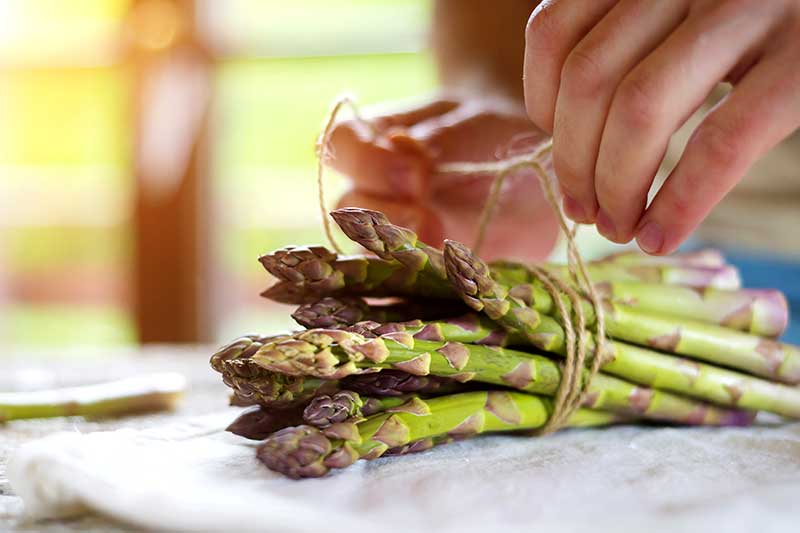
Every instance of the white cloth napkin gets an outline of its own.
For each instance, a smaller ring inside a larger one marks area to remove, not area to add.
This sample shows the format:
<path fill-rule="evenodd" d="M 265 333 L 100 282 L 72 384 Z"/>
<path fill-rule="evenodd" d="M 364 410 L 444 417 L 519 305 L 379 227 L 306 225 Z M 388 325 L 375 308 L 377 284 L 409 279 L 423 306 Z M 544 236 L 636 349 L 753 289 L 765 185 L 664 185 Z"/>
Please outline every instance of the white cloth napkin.
<path fill-rule="evenodd" d="M 254 444 L 221 431 L 236 413 L 229 411 L 162 428 L 91 433 L 60 433 L 22 446 L 11 459 L 8 475 L 14 490 L 23 497 L 28 518 L 53 518 L 93 511 L 136 526 L 155 529 L 207 531 L 465 531 L 482 530 L 562 532 L 680 531 L 773 532 L 798 532 L 797 502 L 800 497 L 800 424 L 742 429 L 620 427 L 600 430 L 569 430 L 544 438 L 492 436 L 447 445 L 424 453 L 360 463 L 322 479 L 291 481 L 267 470 L 254 459 Z"/>

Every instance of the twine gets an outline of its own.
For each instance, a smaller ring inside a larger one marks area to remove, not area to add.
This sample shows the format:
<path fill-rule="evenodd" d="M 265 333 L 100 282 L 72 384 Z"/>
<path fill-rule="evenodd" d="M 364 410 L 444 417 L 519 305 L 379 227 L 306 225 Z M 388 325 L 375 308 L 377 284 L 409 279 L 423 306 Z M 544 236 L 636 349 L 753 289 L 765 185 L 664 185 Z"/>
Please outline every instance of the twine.
<path fill-rule="evenodd" d="M 363 118 L 353 97 L 347 94 L 343 94 L 336 98 L 325 119 L 323 128 L 315 143 L 317 162 L 317 178 L 318 204 L 324 233 L 330 245 L 337 253 L 342 254 L 342 249 L 334 238 L 329 215 L 327 211 L 324 189 L 324 173 L 325 161 L 335 156 L 330 146 L 330 136 L 338 114 L 345 106 L 349 106 L 357 122 L 368 128 L 374 137 L 376 132 L 371 124 Z"/>
<path fill-rule="evenodd" d="M 473 162 L 453 162 L 440 165 L 434 170 L 441 173 L 468 174 L 494 174 L 489 196 L 481 212 L 473 249 L 477 255 L 484 242 L 487 230 L 500 197 L 500 193 L 506 178 L 515 171 L 525 168 L 531 168 L 538 178 L 548 203 L 555 213 L 567 242 L 568 273 L 578 291 L 554 273 L 533 265 L 525 267 L 548 293 L 557 309 L 565 337 L 565 360 L 562 366 L 562 377 L 556 392 L 550 417 L 539 433 L 546 434 L 557 430 L 565 425 L 571 416 L 582 404 L 591 381 L 610 356 L 606 336 L 604 312 L 601 301 L 589 277 L 585 263 L 577 247 L 575 236 L 578 225 L 569 223 L 562 210 L 553 176 L 545 170 L 541 161 L 552 149 L 552 139 L 548 139 L 531 152 L 495 161 L 477 163 Z M 371 124 L 362 118 L 352 97 L 345 95 L 335 101 L 325 122 L 325 126 L 317 141 L 318 172 L 317 177 L 319 204 L 325 234 L 334 250 L 341 253 L 341 249 L 334 240 L 325 204 L 323 185 L 324 158 L 332 156 L 329 146 L 330 134 L 338 112 L 347 104 L 353 110 L 355 120 L 375 133 Z M 584 298 L 588 300 L 594 311 L 596 323 L 596 338 L 594 358 L 585 376 L 583 374 L 589 338 L 583 306 Z M 573 313 L 578 325 L 573 323 Z M 568 307 L 563 296 L 569 301 Z"/>

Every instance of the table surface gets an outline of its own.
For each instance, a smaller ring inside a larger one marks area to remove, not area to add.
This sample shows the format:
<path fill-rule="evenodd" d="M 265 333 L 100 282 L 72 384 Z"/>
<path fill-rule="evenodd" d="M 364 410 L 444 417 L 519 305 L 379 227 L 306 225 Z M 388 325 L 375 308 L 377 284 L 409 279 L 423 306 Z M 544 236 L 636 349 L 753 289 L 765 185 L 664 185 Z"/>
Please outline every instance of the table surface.
<path fill-rule="evenodd" d="M 642 495 L 642 504 L 672 514 L 675 509 L 697 514 L 702 507 L 685 505 L 684 499 L 700 498 L 719 513 L 701 517 L 712 524 L 740 508 L 740 519 L 763 521 L 763 512 L 779 513 L 780 524 L 764 531 L 795 531 L 796 488 L 800 483 L 800 423 L 775 428 L 763 427 L 710 432 L 698 429 L 677 432 L 669 428 L 630 427 L 601 432 L 590 442 L 580 443 L 581 433 L 565 434 L 562 438 L 572 443 L 564 447 L 555 439 L 532 442 L 504 440 L 507 455 L 516 449 L 515 463 L 526 481 L 554 478 L 556 469 L 564 478 L 561 486 L 549 487 L 540 494 L 555 494 L 554 498 L 575 498 L 569 481 L 608 492 L 607 476 L 595 476 L 587 482 L 585 464 L 612 472 L 615 486 L 624 497 Z M 0 391 L 31 390 L 89 383 L 154 372 L 177 371 L 188 377 L 190 388 L 176 412 L 103 421 L 88 421 L 78 418 L 14 421 L 0 428 L 0 531 L 14 528 L 48 532 L 91 531 L 128 531 L 126 527 L 96 515 L 29 525 L 17 524 L 22 506 L 5 477 L 8 457 L 22 444 L 58 431 L 86 432 L 124 428 L 146 428 L 170 423 L 180 417 L 217 412 L 227 405 L 227 392 L 217 374 L 208 367 L 208 358 L 213 348 L 161 346 L 142 349 L 90 349 L 27 351 L 7 349 L 1 351 Z M 447 447 L 437 455 L 409 456 L 401 469 L 386 463 L 386 469 L 351 469 L 352 482 L 370 486 L 384 478 L 407 491 L 411 485 L 422 491 L 431 480 L 409 482 L 404 476 L 467 461 L 476 472 L 487 475 L 496 468 L 493 456 L 479 450 L 484 441 L 475 448 Z M 507 487 L 504 478 L 492 485 L 500 496 Z M 530 457 L 549 456 L 550 461 L 530 461 Z M 580 470 L 579 474 L 564 472 L 565 465 Z M 450 503 L 455 506 L 463 505 L 463 494 Z M 417 496 L 413 491 L 405 495 L 410 500 Z M 720 507 L 720 501 L 738 503 Z M 403 475 L 394 480 L 391 473 Z M 339 482 L 344 483 L 350 478 L 341 477 Z M 654 468 L 660 475 L 649 475 Z M 420 465 L 408 468 L 416 460 Z M 725 492 L 721 498 L 715 491 Z"/>
<path fill-rule="evenodd" d="M 70 386 L 162 371 L 178 371 L 189 379 L 189 389 L 178 409 L 174 412 L 103 421 L 87 421 L 77 417 L 10 422 L 0 428 L 0 532 L 16 527 L 24 531 L 29 527 L 38 531 L 128 531 L 125 527 L 96 516 L 26 526 L 17 524 L 22 502 L 14 494 L 6 478 L 6 465 L 9 457 L 19 445 L 58 431 L 78 431 L 85 432 L 123 428 L 143 428 L 162 423 L 181 416 L 203 414 L 221 409 L 227 404 L 227 393 L 218 376 L 208 365 L 208 358 L 213 349 L 209 347 L 180 348 L 172 346 L 159 346 L 142 349 L 71 349 L 66 353 L 62 350 L 18 350 L 6 348 L 0 351 L 3 371 L 0 375 L 0 391 L 31 390 L 61 386 Z"/>

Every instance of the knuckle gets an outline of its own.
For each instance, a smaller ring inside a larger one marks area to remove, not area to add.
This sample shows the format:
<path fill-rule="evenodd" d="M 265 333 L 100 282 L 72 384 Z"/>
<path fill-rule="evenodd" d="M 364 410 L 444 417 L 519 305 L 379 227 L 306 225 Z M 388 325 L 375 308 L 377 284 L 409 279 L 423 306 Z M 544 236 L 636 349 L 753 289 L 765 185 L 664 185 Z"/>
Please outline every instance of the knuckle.
<path fill-rule="evenodd" d="M 676 222 L 683 223 L 691 219 L 694 212 L 694 208 L 692 200 L 691 193 L 687 194 L 684 190 L 671 190 L 666 202 L 670 218 Z"/>
<path fill-rule="evenodd" d="M 618 110 L 626 126 L 638 130 L 650 130 L 660 119 L 662 105 L 659 96 L 659 91 L 653 78 L 641 74 L 624 79 L 620 85 L 615 98 Z"/>
<path fill-rule="evenodd" d="M 566 59 L 563 70 L 562 78 L 568 90 L 574 94 L 588 96 L 595 96 L 606 84 L 606 77 L 601 63 L 592 51 L 577 47 Z"/>
<path fill-rule="evenodd" d="M 746 137 L 734 127 L 712 120 L 701 124 L 694 133 L 692 140 L 693 147 L 699 151 L 702 158 L 715 167 L 722 167 L 734 165 L 742 152 L 742 145 L 740 140 Z"/>

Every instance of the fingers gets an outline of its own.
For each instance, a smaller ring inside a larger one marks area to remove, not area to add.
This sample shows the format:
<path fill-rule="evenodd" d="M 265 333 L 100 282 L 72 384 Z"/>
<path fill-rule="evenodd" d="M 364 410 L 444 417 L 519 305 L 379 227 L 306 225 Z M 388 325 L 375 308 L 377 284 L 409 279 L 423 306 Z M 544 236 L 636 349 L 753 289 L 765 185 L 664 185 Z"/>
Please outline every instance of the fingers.
<path fill-rule="evenodd" d="M 429 149 L 431 157 L 439 163 L 457 161 L 485 161 L 497 159 L 502 151 L 518 136 L 523 134 L 544 136 L 532 124 L 521 107 L 512 107 L 499 102 L 477 100 L 467 102 L 450 112 L 420 123 L 408 129 L 409 135 Z"/>
<path fill-rule="evenodd" d="M 365 118 L 369 121 L 379 130 L 384 130 L 390 127 L 409 127 L 423 121 L 449 112 L 458 107 L 460 103 L 453 99 L 441 98 L 432 99 L 434 100 L 409 103 L 402 103 L 396 106 L 391 104 L 369 106 L 363 113 Z"/>
<path fill-rule="evenodd" d="M 730 95 L 698 127 L 689 142 L 680 161 L 646 212 L 638 228 L 637 241 L 644 251 L 655 254 L 671 253 L 697 226 L 709 212 L 744 175 L 753 162 L 800 125 L 800 46 L 796 43 L 780 53 L 765 58 L 748 72 Z"/>
<path fill-rule="evenodd" d="M 596 162 L 606 118 L 615 90 L 625 75 L 663 41 L 685 17 L 688 9 L 689 0 L 673 0 L 666 2 L 654 2 L 638 0 L 622 0 L 569 52 L 562 70 L 555 111 L 553 138 L 553 163 L 564 197 L 564 208 L 567 215 L 577 222 L 588 223 L 594 222 L 597 209 L 594 180 Z"/>
<path fill-rule="evenodd" d="M 425 154 L 412 150 L 413 142 L 407 145 L 408 150 L 397 150 L 392 139 L 382 136 L 373 139 L 362 125 L 352 122 L 348 122 L 336 126 L 331 134 L 329 148 L 330 155 L 326 158 L 326 163 L 339 172 L 349 177 L 356 188 L 368 194 L 383 195 L 394 195 L 404 198 L 414 198 L 420 196 L 425 187 L 424 178 L 426 174 Z"/>
<path fill-rule="evenodd" d="M 612 100 L 602 137 L 595 172 L 595 190 L 598 203 L 597 228 L 605 236 L 614 242 L 629 242 L 646 205 L 647 194 L 672 134 L 700 105 L 716 84 L 725 77 L 748 51 L 761 45 L 772 27 L 774 16 L 767 3 L 752 3 L 750 10 L 743 10 L 738 2 L 712 3 L 706 12 L 689 16 L 653 53 L 631 70 L 618 87 Z"/>
<path fill-rule="evenodd" d="M 339 172 L 351 178 L 356 188 L 368 194 L 383 195 L 390 194 L 405 198 L 419 197 L 424 192 L 427 154 L 423 147 L 409 139 L 404 130 L 417 124 L 449 112 L 458 107 L 458 102 L 446 99 L 437 99 L 412 106 L 372 106 L 364 111 L 364 119 L 368 124 L 355 119 L 337 123 L 331 133 L 327 163 Z"/>
<path fill-rule="evenodd" d="M 583 1 L 561 0 L 543 0 L 532 13 L 527 25 L 523 80 L 526 107 L 530 119 L 541 129 L 549 134 L 553 132 L 554 113 L 563 64 L 569 53 L 590 29 L 616 4 L 618 0 L 599 0 Z"/>

